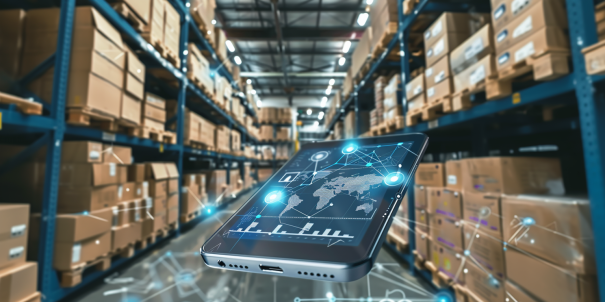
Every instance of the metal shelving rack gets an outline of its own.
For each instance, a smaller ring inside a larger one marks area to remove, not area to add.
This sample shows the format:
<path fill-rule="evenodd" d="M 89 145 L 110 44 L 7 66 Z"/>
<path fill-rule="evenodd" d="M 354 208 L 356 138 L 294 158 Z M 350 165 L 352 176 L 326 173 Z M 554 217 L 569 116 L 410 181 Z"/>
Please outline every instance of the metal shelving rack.
<path fill-rule="evenodd" d="M 38 254 L 39 278 L 38 286 L 43 295 L 45 301 L 59 301 L 109 273 L 140 255 L 152 249 L 166 239 L 179 235 L 180 230 L 187 229 L 204 217 L 204 215 L 185 224 L 180 224 L 179 229 L 143 250 L 137 251 L 132 258 L 113 261 L 111 269 L 101 272 L 86 272 L 80 285 L 69 288 L 62 288 L 53 265 L 54 241 L 59 178 L 60 174 L 62 142 L 66 139 L 79 139 L 90 140 L 134 147 L 156 152 L 161 159 L 175 161 L 182 177 L 184 160 L 191 157 L 209 159 L 226 164 L 227 176 L 235 161 L 243 172 L 244 162 L 252 162 L 257 165 L 257 161 L 243 157 L 209 151 L 193 149 L 183 144 L 184 122 L 184 112 L 187 108 L 207 118 L 216 124 L 227 125 L 240 131 L 242 135 L 242 143 L 257 144 L 258 142 L 240 125 L 186 78 L 187 52 L 188 43 L 195 43 L 199 48 L 209 52 L 214 61 L 218 61 L 218 57 L 210 44 L 200 32 L 188 10 L 189 0 L 169 0 L 179 13 L 181 17 L 180 51 L 181 69 L 176 68 L 166 60 L 146 41 L 104 0 L 89 0 L 83 5 L 91 5 L 105 17 L 122 35 L 127 43 L 148 67 L 162 68 L 172 74 L 178 83 L 178 88 L 161 85 L 167 94 L 173 95 L 178 102 L 177 117 L 166 124 L 176 122 L 177 145 L 164 144 L 147 139 L 114 133 L 108 133 L 97 129 L 71 126 L 65 123 L 65 106 L 67 94 L 72 35 L 76 4 L 76 0 L 62 0 L 59 5 L 61 10 L 57 48 L 54 54 L 20 81 L 22 87 L 54 66 L 54 79 L 51 105 L 44 104 L 44 108 L 48 115 L 23 115 L 13 105 L 6 109 L 0 108 L 0 134 L 35 135 L 37 136 L 24 151 L 0 166 L 0 174 L 7 171 L 27 159 L 42 147 L 47 146 L 46 166 L 43 196 L 40 238 Z M 0 0 L 0 4 L 9 7 L 20 7 L 26 9 L 53 6 L 55 1 L 28 1 Z M 219 61 L 213 67 L 215 72 L 227 78 L 234 88 L 238 87 L 231 74 Z M 255 116 L 252 106 L 243 98 L 239 98 L 248 115 Z M 22 95 L 40 101 L 36 96 L 24 90 Z M 154 77 L 148 74 L 146 84 Z M 153 82 L 161 83 L 161 79 Z"/>
<path fill-rule="evenodd" d="M 582 149 L 587 182 L 588 196 L 590 200 L 598 277 L 598 287 L 601 294 L 605 293 L 605 232 L 605 222 L 602 218 L 605 214 L 605 93 L 604 76 L 587 76 L 584 56 L 581 49 L 597 42 L 594 5 L 593 1 L 573 0 L 566 0 L 567 16 L 569 23 L 569 35 L 571 48 L 572 72 L 568 75 L 553 81 L 544 82 L 521 90 L 507 97 L 477 105 L 468 110 L 449 114 L 435 120 L 402 129 L 399 133 L 428 132 L 446 129 L 503 111 L 528 105 L 547 104 L 566 98 L 571 99 L 575 97 L 579 111 L 579 119 L 565 120 L 560 123 L 548 123 L 529 125 L 504 131 L 500 135 L 521 135 L 555 131 L 563 128 L 580 129 L 582 138 Z M 402 1 L 399 1 L 399 24 L 398 31 L 384 52 L 373 64 L 367 74 L 327 125 L 327 136 L 332 130 L 335 123 L 343 118 L 348 111 L 355 110 L 359 122 L 359 100 L 358 95 L 363 86 L 370 81 L 372 75 L 384 62 L 387 55 L 399 44 L 402 86 L 411 78 L 406 40 L 409 35 L 409 27 L 421 12 L 442 12 L 447 11 L 468 12 L 470 7 L 466 4 L 433 3 L 427 0 L 420 0 L 410 15 L 403 15 Z M 402 259 L 409 263 L 413 274 L 417 274 L 430 280 L 430 275 L 414 268 L 414 258 L 412 254 L 404 254 L 393 249 Z M 408 204 L 409 228 L 414 230 L 414 190 L 408 190 Z M 409 240 L 409 252 L 415 249 L 415 234 L 410 231 Z M 403 107 L 404 117 L 407 110 L 407 104 L 404 98 L 400 96 L 399 101 Z M 480 6 L 479 11 L 489 11 L 489 7 Z M 472 137 L 473 143 L 477 143 L 477 137 Z M 356 134 L 361 134 L 357 125 Z"/>

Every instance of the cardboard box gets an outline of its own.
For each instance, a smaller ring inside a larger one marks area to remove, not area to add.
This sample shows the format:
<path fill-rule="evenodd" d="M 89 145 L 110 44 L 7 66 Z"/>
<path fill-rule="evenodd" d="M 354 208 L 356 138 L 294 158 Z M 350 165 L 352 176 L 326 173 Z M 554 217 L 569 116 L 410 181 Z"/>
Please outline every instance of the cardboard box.
<path fill-rule="evenodd" d="M 466 261 L 464 267 L 466 271 L 465 281 L 471 301 L 476 301 L 480 302 L 487 301 L 505 301 L 506 294 L 504 288 L 504 280 L 496 278 L 492 275 L 488 274 L 475 265 L 472 261 Z M 541 280 L 536 282 L 542 282 Z"/>
<path fill-rule="evenodd" d="M 557 0 L 534 0 L 531 6 L 518 15 L 510 22 L 505 25 L 497 32 L 495 37 L 496 43 L 496 51 L 499 53 L 517 43 L 530 36 L 539 30 L 545 27 L 557 27 L 563 29 L 568 28 L 567 15 L 564 8 L 564 2 Z"/>
<path fill-rule="evenodd" d="M 451 161 L 446 161 L 445 165 L 446 179 L 446 185 L 447 189 L 460 192 L 463 188 L 462 183 L 462 160 L 449 160 Z"/>
<path fill-rule="evenodd" d="M 479 225 L 480 230 L 498 239 L 502 239 L 502 219 L 500 199 L 502 195 L 491 193 L 483 193 L 483 194 L 464 191 L 463 214 L 465 223 L 474 226 Z"/>
<path fill-rule="evenodd" d="M 142 198 L 142 191 L 137 192 L 136 189 L 136 184 L 133 182 L 128 182 L 130 183 L 126 183 L 119 185 L 118 186 L 118 200 L 121 201 L 128 201 L 132 200 L 136 198 Z"/>
<path fill-rule="evenodd" d="M 468 250 L 473 259 L 481 265 L 482 269 L 503 280 L 506 276 L 505 268 L 504 247 L 502 240 L 484 232 L 482 228 L 477 228 L 476 225 L 470 224 L 465 224 L 463 228 L 464 236 L 464 250 Z"/>
<path fill-rule="evenodd" d="M 454 92 L 453 81 L 451 77 L 449 77 L 431 87 L 427 87 L 426 95 L 427 97 L 427 103 L 431 103 L 447 98 L 451 97 Z"/>
<path fill-rule="evenodd" d="M 129 165 L 132 164 L 132 148 L 128 147 L 113 145 L 103 144 L 103 161 L 105 164 L 109 163 L 113 163 L 125 165 Z"/>
<path fill-rule="evenodd" d="M 228 152 L 231 150 L 230 145 L 230 130 L 227 126 L 223 125 L 217 125 L 215 129 L 215 146 L 218 151 L 224 151 Z"/>
<path fill-rule="evenodd" d="M 588 199 L 580 198 L 533 195 L 520 195 L 516 196 L 503 196 L 502 201 L 503 231 L 504 237 L 510 245 L 530 254 L 546 260 L 566 270 L 570 270 L 580 274 L 596 274 L 596 266 L 594 254 L 593 233 L 590 212 L 590 204 Z M 524 219 L 529 219 L 528 226 L 522 225 Z M 525 236 L 518 236 L 523 232 Z"/>
<path fill-rule="evenodd" d="M 470 35 L 470 33 L 462 33 L 455 32 L 451 33 L 447 33 L 431 44 L 425 44 L 425 50 L 426 66 L 432 66 L 438 61 L 449 53 L 465 41 Z"/>
<path fill-rule="evenodd" d="M 426 211 L 422 209 L 416 209 L 415 212 L 415 222 L 416 224 L 415 229 L 419 230 L 427 234 L 430 234 L 430 230 L 432 221 L 432 215 Z"/>
<path fill-rule="evenodd" d="M 142 108 L 142 102 L 132 97 L 125 93 L 123 93 L 122 96 L 120 117 L 130 123 L 136 125 L 140 125 Z"/>
<path fill-rule="evenodd" d="M 450 55 L 450 64 L 453 74 L 458 74 L 488 55 L 494 54 L 495 50 L 493 34 L 492 28 L 490 24 L 486 24 L 486 25 L 453 50 Z"/>
<path fill-rule="evenodd" d="M 151 119 L 158 122 L 165 122 L 166 120 L 166 113 L 165 109 L 161 109 L 147 102 L 143 102 L 143 118 Z"/>
<path fill-rule="evenodd" d="M 168 180 L 149 180 L 149 196 L 154 198 L 165 197 L 168 195 Z"/>
<path fill-rule="evenodd" d="M 559 159 L 555 158 L 529 157 L 486 157 L 484 158 L 476 158 L 464 160 L 462 165 L 464 188 L 464 192 L 490 192 L 504 194 L 549 194 L 562 195 L 565 191 L 563 183 Z"/>
<path fill-rule="evenodd" d="M 173 224 L 174 223 L 178 223 L 179 209 L 179 207 L 177 206 L 175 207 L 170 207 L 167 209 L 166 220 L 166 224 L 169 225 Z M 177 196 L 176 200 L 177 199 L 178 200 L 178 195 L 174 195 Z"/>
<path fill-rule="evenodd" d="M 16 204 L 0 203 L 0 255 L 4 255 L 0 259 L 0 269 L 25 263 L 27 253 L 27 249 L 29 225 L 29 205 Z"/>
<path fill-rule="evenodd" d="M 146 164 L 131 164 L 128 168 L 128 175 L 127 180 L 130 182 L 135 182 L 139 183 L 144 181 L 146 178 L 145 179 L 145 174 Z"/>
<path fill-rule="evenodd" d="M 127 224 L 130 223 L 130 206 L 129 202 L 121 202 L 116 205 L 118 206 L 113 207 L 113 212 L 114 216 L 113 217 L 114 221 L 113 226 L 116 227 L 122 226 Z"/>
<path fill-rule="evenodd" d="M 145 163 L 145 179 L 148 180 L 164 180 L 169 178 L 169 176 L 168 172 L 166 168 L 166 164 L 162 162 L 147 162 L 149 163 Z"/>
<path fill-rule="evenodd" d="M 166 101 L 162 98 L 158 96 L 148 92 L 145 95 L 144 103 L 155 107 L 159 109 L 166 110 Z"/>
<path fill-rule="evenodd" d="M 61 165 L 60 185 L 65 186 L 100 186 L 113 184 L 117 184 L 122 179 L 126 178 L 127 170 L 126 166 L 119 166 L 114 163 L 104 164 L 89 164 L 79 163 L 73 164 L 67 163 Z"/>
<path fill-rule="evenodd" d="M 507 297 L 507 300 L 509 297 L 512 301 L 523 302 L 541 302 L 534 298 L 529 296 L 530 295 L 518 286 L 512 283 L 512 282 L 508 280 L 506 281 L 505 282 L 505 289 Z"/>
<path fill-rule="evenodd" d="M 540 2 L 538 1 L 501 0 L 492 0 L 492 22 L 495 32 L 497 33 L 501 31 L 505 25 L 509 24 L 520 17 L 520 15 L 531 8 L 536 4 Z M 557 2 L 563 3 L 562 0 L 551 0 L 547 1 L 552 3 Z M 559 24 L 559 26 L 565 26 L 568 24 Z M 566 19 L 564 23 L 567 23 Z"/>
<path fill-rule="evenodd" d="M 470 66 L 453 77 L 454 91 L 456 94 L 465 92 L 467 93 L 475 91 L 481 83 L 485 84 L 490 80 L 497 79 L 498 73 L 496 68 L 495 57 L 491 55 L 487 55 L 476 63 Z M 491 95 L 501 96 L 507 93 L 510 89 L 506 91 L 492 91 L 488 88 L 486 89 L 486 94 L 490 95 L 489 99 L 491 99 Z M 488 86 L 491 87 L 495 86 Z"/>
<path fill-rule="evenodd" d="M 180 53 L 180 35 L 181 25 L 180 15 L 174 6 L 170 2 L 166 2 L 165 6 L 164 19 L 164 38 L 163 43 L 165 47 L 175 55 Z M 176 61 L 176 68 L 180 67 L 180 61 Z"/>
<path fill-rule="evenodd" d="M 431 240 L 428 235 L 427 235 L 421 231 L 417 230 L 415 232 L 416 250 L 417 254 L 426 260 L 431 260 L 431 244 L 432 244 Z"/>
<path fill-rule="evenodd" d="M 54 263 L 54 268 L 60 271 L 68 271 L 74 268 L 82 265 L 89 261 L 95 260 L 99 257 L 107 254 L 111 249 L 111 232 L 106 232 L 106 233 L 85 239 L 78 242 L 55 242 Z"/>
<path fill-rule="evenodd" d="M 427 102 L 426 95 L 423 93 L 413 99 L 408 101 L 407 106 L 408 104 L 408 112 L 412 112 L 420 110 L 426 106 Z"/>
<path fill-rule="evenodd" d="M 38 267 L 36 262 L 28 262 L 21 265 L 11 267 L 0 271 L 0 293 L 2 293 L 2 302 L 13 302 L 34 301 L 32 300 L 25 300 L 34 293 L 36 293 L 38 276 Z M 40 301 L 38 296 L 38 301 Z"/>
<path fill-rule="evenodd" d="M 414 187 L 414 196 L 415 208 L 420 209 L 426 209 L 428 208 L 428 204 L 427 191 L 425 187 L 424 186 L 415 184 Z"/>
<path fill-rule="evenodd" d="M 434 187 L 427 187 L 428 203 L 428 212 L 434 214 L 449 218 L 457 221 L 462 219 L 462 205 L 463 199 L 461 193 L 457 191 L 453 191 L 442 188 Z"/>
<path fill-rule="evenodd" d="M 222 200 L 225 193 L 227 189 L 226 176 L 226 170 L 210 170 L 208 171 L 201 171 L 199 172 L 205 174 L 207 187 L 206 186 L 206 190 L 208 197 L 209 203 L 217 203 Z"/>
<path fill-rule="evenodd" d="M 166 212 L 164 209 L 164 211 L 153 214 L 154 219 L 147 219 L 143 221 L 142 232 L 142 234 L 143 238 L 147 238 L 149 235 L 158 233 L 157 232 L 157 231 L 162 230 L 166 225 Z"/>
<path fill-rule="evenodd" d="M 89 141 L 67 141 L 63 143 L 62 150 L 62 163 L 102 163 L 103 159 L 102 155 L 103 147 L 101 143 Z"/>
<path fill-rule="evenodd" d="M 472 25 L 470 15 L 466 13 L 444 12 L 424 33 L 424 37 L 425 45 L 434 43 L 444 36 L 450 33 L 463 33 L 470 34 Z"/>
<path fill-rule="evenodd" d="M 445 187 L 445 178 L 444 163 L 420 163 L 416 171 L 415 176 L 415 184 L 418 185 L 428 186 L 435 187 Z"/>
<path fill-rule="evenodd" d="M 145 199 L 139 199 L 137 200 L 133 200 L 128 202 L 129 212 L 128 210 L 129 216 L 129 221 L 133 223 L 136 222 L 141 222 L 146 215 L 146 209 L 145 205 L 146 205 Z"/>
<path fill-rule="evenodd" d="M 141 232 L 141 223 L 132 223 L 112 228 L 111 233 L 112 240 L 111 245 L 111 251 L 115 253 L 116 252 L 129 246 L 130 245 L 134 245 Z"/>
<path fill-rule="evenodd" d="M 425 90 L 425 76 L 421 75 L 419 75 L 406 84 L 406 100 L 410 100 L 417 96 L 422 94 Z"/>
<path fill-rule="evenodd" d="M 365 29 L 364 33 L 358 43 L 353 52 L 351 60 L 351 74 L 355 79 L 368 58 L 372 53 L 373 49 L 373 45 L 371 43 L 373 36 L 372 27 L 370 26 Z"/>
<path fill-rule="evenodd" d="M 430 230 L 429 234 L 434 241 L 439 243 L 444 246 L 446 246 L 459 252 L 463 251 L 464 244 L 462 228 L 462 222 L 446 218 L 440 215 L 432 215 L 431 220 L 430 226 Z"/>
<path fill-rule="evenodd" d="M 460 283 L 464 284 L 465 276 L 461 267 L 463 263 L 463 258 L 461 254 L 454 250 L 449 248 L 442 244 L 438 243 L 432 243 L 432 261 L 434 265 L 438 268 L 439 272 L 452 279 L 456 283 Z"/>
<path fill-rule="evenodd" d="M 450 69 L 450 55 L 446 55 L 436 62 L 430 67 L 426 69 L 424 73 L 427 90 L 427 95 L 429 87 L 433 87 L 439 83 L 445 80 L 451 76 Z"/>
<path fill-rule="evenodd" d="M 569 53 L 569 39 L 562 29 L 558 27 L 544 27 L 531 35 L 507 48 L 497 52 L 497 67 L 499 71 L 506 69 L 528 58 L 537 58 L 548 52 L 556 52 Z"/>
<path fill-rule="evenodd" d="M 64 186 L 60 186 L 59 188 L 57 212 L 61 213 L 71 213 L 90 212 L 114 206 L 118 201 L 118 185 L 108 185 L 106 186 L 89 187 L 83 186 L 76 187 Z"/>
<path fill-rule="evenodd" d="M 508 279 L 513 283 L 518 284 L 530 294 L 543 301 L 574 301 L 578 302 L 599 301 L 598 297 L 596 281 L 596 276 L 581 275 L 574 272 L 563 269 L 545 261 L 518 251 L 513 248 L 508 248 L 505 254 L 506 260 L 506 270 Z"/>
<path fill-rule="evenodd" d="M 152 206 L 148 211 L 152 216 L 156 216 L 157 215 L 165 212 L 168 207 L 167 205 L 168 201 L 168 197 L 166 196 L 162 196 L 160 197 L 155 197 L 151 198 L 152 202 Z"/>

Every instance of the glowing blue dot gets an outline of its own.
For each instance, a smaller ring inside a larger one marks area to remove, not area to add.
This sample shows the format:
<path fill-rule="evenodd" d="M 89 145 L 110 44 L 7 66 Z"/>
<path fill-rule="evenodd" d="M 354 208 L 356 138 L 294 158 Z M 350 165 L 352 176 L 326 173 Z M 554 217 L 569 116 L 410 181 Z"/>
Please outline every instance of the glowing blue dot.
<path fill-rule="evenodd" d="M 354 148 L 352 147 L 350 147 L 346 149 L 348 150 L 346 151 L 350 152 L 354 150 Z"/>
<path fill-rule="evenodd" d="M 88 211 L 84 211 L 83 214 L 84 215 L 89 215 L 89 212 Z"/>
<path fill-rule="evenodd" d="M 367 162 L 366 167 L 368 167 L 372 166 L 372 163 L 368 163 Z"/>
<path fill-rule="evenodd" d="M 165 255 L 170 256 L 171 254 L 171 252 L 169 251 L 165 253 L 167 254 Z"/>
<path fill-rule="evenodd" d="M 465 256 L 470 256 L 471 252 L 470 254 L 470 250 L 465 250 L 464 253 Z"/>
<path fill-rule="evenodd" d="M 398 176 L 394 176 L 390 178 L 390 181 L 394 182 L 398 180 L 400 178 Z"/>
<path fill-rule="evenodd" d="M 404 144 L 403 143 L 401 142 L 396 145 L 400 146 Z"/>
<path fill-rule="evenodd" d="M 261 218 L 261 215 L 260 214 L 255 217 L 257 218 Z"/>
<path fill-rule="evenodd" d="M 536 223 L 534 219 L 530 217 L 527 217 L 522 219 L 522 225 L 526 227 L 532 226 Z"/>
<path fill-rule="evenodd" d="M 210 213 L 211 213 L 211 209 L 208 209 L 207 212 Z"/>

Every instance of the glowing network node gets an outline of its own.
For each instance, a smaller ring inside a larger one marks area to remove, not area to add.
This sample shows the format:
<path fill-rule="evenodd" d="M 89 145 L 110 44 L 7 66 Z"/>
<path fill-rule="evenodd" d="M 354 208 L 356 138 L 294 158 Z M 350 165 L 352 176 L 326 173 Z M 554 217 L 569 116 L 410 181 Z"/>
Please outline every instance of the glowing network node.
<path fill-rule="evenodd" d="M 389 186 L 396 186 L 402 184 L 404 180 L 404 176 L 403 173 L 399 172 L 392 172 L 387 175 L 384 180 L 384 183 Z"/>
<path fill-rule="evenodd" d="M 400 146 L 404 144 L 403 143 L 401 142 L 396 145 Z"/>
<path fill-rule="evenodd" d="M 464 253 L 465 256 L 470 256 L 470 250 L 465 250 Z"/>
<path fill-rule="evenodd" d="M 446 292 L 440 292 L 435 295 L 435 302 L 453 302 L 454 300 L 450 294 Z"/>
<path fill-rule="evenodd" d="M 500 283 L 494 276 L 490 274 L 488 277 L 488 281 L 489 285 L 495 288 L 499 288 L 500 287 Z"/>
<path fill-rule="evenodd" d="M 342 153 L 345 154 L 351 154 L 357 151 L 358 150 L 358 146 L 353 144 L 351 144 L 342 149 Z"/>
<path fill-rule="evenodd" d="M 527 218 L 523 218 L 521 222 L 523 226 L 528 227 L 535 225 L 535 223 L 536 223 L 534 219 L 530 217 L 525 217 Z"/>
<path fill-rule="evenodd" d="M 259 214 L 255 216 L 257 217 L 255 218 L 259 218 L 263 217 Z"/>
<path fill-rule="evenodd" d="M 267 196 L 265 198 L 265 202 L 270 204 L 276 202 L 281 201 L 283 198 L 283 193 L 280 191 L 274 191 L 267 194 Z"/>
<path fill-rule="evenodd" d="M 323 160 L 328 157 L 329 153 L 326 151 L 321 151 L 312 155 L 310 159 L 312 161 L 318 162 L 322 160 Z"/>

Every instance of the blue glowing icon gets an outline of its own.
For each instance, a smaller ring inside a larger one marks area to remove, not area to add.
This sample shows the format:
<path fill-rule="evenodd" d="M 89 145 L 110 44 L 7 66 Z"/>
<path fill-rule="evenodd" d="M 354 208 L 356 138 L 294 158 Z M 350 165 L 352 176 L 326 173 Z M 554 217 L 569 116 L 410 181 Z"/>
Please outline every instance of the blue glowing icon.
<path fill-rule="evenodd" d="M 281 201 L 283 198 L 283 193 L 280 191 L 273 191 L 269 193 L 268 193 L 266 197 L 265 198 L 265 202 L 269 204 Z"/>
<path fill-rule="evenodd" d="M 389 173 L 384 179 L 384 183 L 389 186 L 396 186 L 402 184 L 405 178 L 403 174 L 404 173 L 398 172 L 391 172 L 393 173 Z"/>
<path fill-rule="evenodd" d="M 524 217 L 521 222 L 523 226 L 528 227 L 532 226 L 536 224 L 536 222 L 533 218 L 529 217 Z"/>
<path fill-rule="evenodd" d="M 346 146 L 342 149 L 342 153 L 345 154 L 351 154 L 357 151 L 358 147 L 357 145 L 351 144 Z"/>

